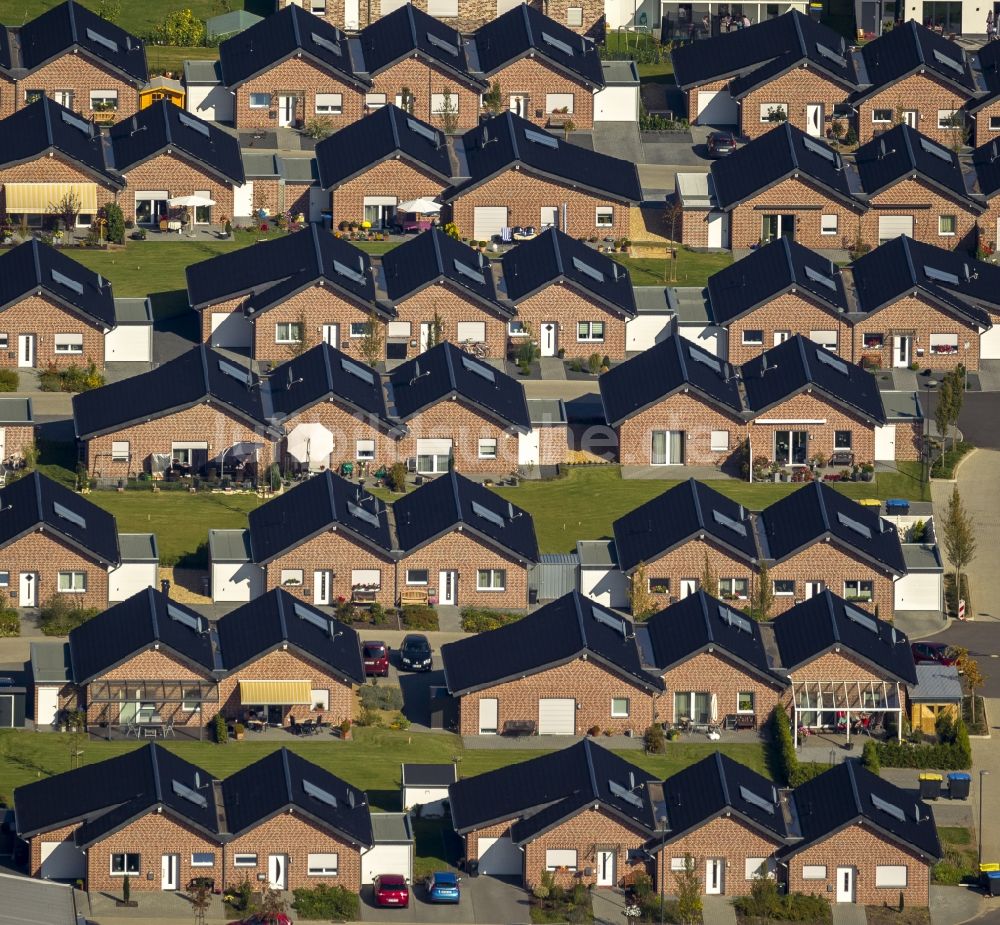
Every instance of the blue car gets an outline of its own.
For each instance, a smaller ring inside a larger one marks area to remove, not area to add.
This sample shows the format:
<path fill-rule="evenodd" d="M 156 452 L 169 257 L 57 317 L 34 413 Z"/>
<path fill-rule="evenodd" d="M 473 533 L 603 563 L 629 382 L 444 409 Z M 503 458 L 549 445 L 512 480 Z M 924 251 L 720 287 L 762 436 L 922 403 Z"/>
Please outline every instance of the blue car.
<path fill-rule="evenodd" d="M 439 903 L 460 903 L 460 878 L 451 872 L 434 872 L 426 880 L 427 901 Z"/>

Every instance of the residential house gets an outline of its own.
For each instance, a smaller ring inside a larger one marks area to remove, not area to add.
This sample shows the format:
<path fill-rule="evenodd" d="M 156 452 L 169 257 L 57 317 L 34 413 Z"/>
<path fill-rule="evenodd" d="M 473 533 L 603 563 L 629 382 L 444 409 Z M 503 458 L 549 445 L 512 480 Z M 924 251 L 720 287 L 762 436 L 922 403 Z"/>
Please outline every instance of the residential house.
<path fill-rule="evenodd" d="M 460 735 L 494 735 L 508 733 L 520 724 L 539 735 L 583 735 L 595 731 L 640 736 L 658 717 L 657 698 L 664 688 L 661 681 L 643 665 L 633 623 L 573 591 L 509 625 L 445 644 L 440 651 L 449 694 L 458 700 Z"/>
<path fill-rule="evenodd" d="M 629 237 L 629 209 L 643 200 L 636 165 L 576 145 L 542 130 L 511 111 L 488 119 L 455 140 L 456 151 L 463 174 L 441 197 L 452 209 L 452 219 L 461 231 L 479 240 L 489 240 L 514 226 L 537 228 L 544 219 L 574 237 L 610 236 L 619 239 Z"/>
<path fill-rule="evenodd" d="M 35 443 L 35 422 L 31 398 L 19 397 L 0 398 L 0 459 L 5 463 L 23 460 L 26 453 Z"/>
<path fill-rule="evenodd" d="M 480 875 L 518 877 L 528 887 L 538 884 L 546 870 L 565 887 L 580 882 L 600 887 L 618 887 L 634 872 L 645 872 L 644 847 L 657 835 L 662 806 L 654 776 L 587 739 L 568 748 L 457 781 L 448 788 L 453 825 L 464 842 L 466 859 L 476 862 Z"/>
<path fill-rule="evenodd" d="M 558 210 L 542 208 L 540 215 L 542 234 L 507 251 L 502 258 L 503 272 L 502 291 L 517 308 L 517 317 L 510 327 L 512 350 L 518 349 L 528 337 L 536 341 L 541 355 L 586 358 L 595 353 L 616 361 L 625 359 L 626 349 L 626 325 L 638 314 L 629 271 L 612 259 L 561 231 Z"/>
<path fill-rule="evenodd" d="M 158 226 L 162 219 L 187 213 L 190 223 L 185 232 L 196 226 L 217 223 L 234 214 L 234 188 L 244 184 L 245 178 L 238 139 L 164 99 L 113 126 L 110 136 L 115 169 L 126 177 L 131 195 L 123 195 L 121 204 L 125 218 L 141 226 Z M 206 204 L 180 209 L 170 206 L 171 199 L 200 196 Z"/>
<path fill-rule="evenodd" d="M 965 126 L 971 126 L 972 130 L 966 142 L 980 148 L 995 138 L 1000 130 L 1000 52 L 988 41 L 975 52 L 981 78 L 985 86 L 985 92 L 967 103 L 963 114 Z"/>
<path fill-rule="evenodd" d="M 523 386 L 516 380 L 448 342 L 443 342 L 392 370 L 387 383 L 390 409 L 407 431 L 397 442 L 397 458 L 408 460 L 409 469 L 426 476 L 445 473 L 453 467 L 464 473 L 506 475 L 518 466 L 518 434 L 527 434 L 531 427 Z"/>

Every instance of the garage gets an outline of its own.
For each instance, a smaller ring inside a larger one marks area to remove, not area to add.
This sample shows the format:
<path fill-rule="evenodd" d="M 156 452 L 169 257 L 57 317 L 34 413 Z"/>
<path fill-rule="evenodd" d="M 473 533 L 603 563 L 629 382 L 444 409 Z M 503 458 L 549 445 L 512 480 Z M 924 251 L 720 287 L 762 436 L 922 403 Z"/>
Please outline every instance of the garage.
<path fill-rule="evenodd" d="M 25 723 L 26 688 L 11 685 L 11 678 L 4 678 L 0 687 L 0 728 L 23 728 Z"/>
<path fill-rule="evenodd" d="M 980 336 L 980 359 L 985 360 L 1000 359 L 1000 322 Z"/>
<path fill-rule="evenodd" d="M 944 571 L 936 546 L 913 543 L 903 543 L 902 548 L 907 574 L 896 581 L 894 585 L 894 605 L 896 611 L 916 611 L 939 612 L 943 606 L 943 587 Z"/>
<path fill-rule="evenodd" d="M 879 216 L 878 225 L 878 243 L 881 244 L 903 235 L 913 237 L 913 217 L 909 215 L 901 216 L 895 215 L 893 216 Z"/>
<path fill-rule="evenodd" d="M 404 764 L 402 766 L 401 784 L 402 790 L 402 803 L 404 810 L 409 811 L 415 807 L 420 807 L 420 817 L 435 817 L 444 815 L 446 804 L 449 798 L 449 786 L 457 780 L 455 764 Z"/>
<path fill-rule="evenodd" d="M 234 115 L 234 95 L 221 83 L 218 60 L 199 60 L 192 59 L 184 61 L 184 83 L 186 91 L 185 109 L 204 120 L 215 121 L 232 122 Z"/>
<path fill-rule="evenodd" d="M 250 321 L 240 312 L 211 312 L 211 346 L 233 349 L 249 349 L 252 341 L 252 327 Z"/>
<path fill-rule="evenodd" d="M 209 550 L 211 593 L 213 602 L 234 603 L 247 602 L 265 593 L 264 569 L 252 563 L 249 542 L 249 531 L 237 529 L 209 530 Z"/>
<path fill-rule="evenodd" d="M 738 124 L 738 104 L 725 89 L 716 91 L 698 91 L 697 100 L 697 122 L 702 125 L 731 126 Z"/>
<path fill-rule="evenodd" d="M 73 841 L 50 842 L 42 841 L 40 846 L 41 874 L 42 879 L 71 881 L 86 878 L 86 861 L 84 852 L 75 845 Z"/>
<path fill-rule="evenodd" d="M 519 877 L 523 875 L 523 854 L 520 848 L 508 837 L 478 837 L 477 842 L 478 867 L 479 873 L 483 875 Z"/>
<path fill-rule="evenodd" d="M 109 572 L 109 581 L 108 594 L 110 602 L 124 601 L 146 588 L 159 586 L 158 573 L 159 555 L 155 534 L 119 534 L 119 545 L 122 564 Z"/>
<path fill-rule="evenodd" d="M 494 235 L 499 236 L 502 229 L 508 226 L 508 211 L 506 207 L 474 207 L 474 224 L 473 237 L 479 240 L 491 240 Z"/>
<path fill-rule="evenodd" d="M 371 884 L 376 876 L 388 874 L 401 874 L 412 883 L 413 873 L 414 840 L 409 818 L 406 813 L 371 813 L 374 844 L 372 848 L 361 855 L 362 884 Z"/>
<path fill-rule="evenodd" d="M 634 62 L 628 61 L 601 61 L 605 79 L 605 86 L 594 94 L 594 122 L 627 122 L 636 123 L 639 117 L 640 95 L 640 83 Z"/>
<path fill-rule="evenodd" d="M 150 363 L 152 359 L 152 316 L 148 299 L 140 298 L 115 298 L 115 306 L 117 327 L 105 334 L 105 362 L 137 362 Z"/>
<path fill-rule="evenodd" d="M 575 735 L 575 716 L 576 706 L 574 698 L 540 698 L 539 703 L 539 713 L 538 734 L 543 735 L 547 734 L 558 735 Z"/>
<path fill-rule="evenodd" d="M 724 248 L 728 247 L 729 235 L 729 217 L 727 213 L 721 212 L 709 212 L 707 222 L 707 246 L 713 248 Z"/>

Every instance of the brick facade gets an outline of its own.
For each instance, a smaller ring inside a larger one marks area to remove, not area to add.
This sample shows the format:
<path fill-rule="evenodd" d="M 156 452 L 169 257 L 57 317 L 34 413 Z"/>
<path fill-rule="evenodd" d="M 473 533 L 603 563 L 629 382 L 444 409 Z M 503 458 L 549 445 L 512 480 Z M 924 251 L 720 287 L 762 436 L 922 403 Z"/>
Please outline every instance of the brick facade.
<path fill-rule="evenodd" d="M 337 469 L 341 462 L 358 459 L 357 440 L 375 440 L 374 468 L 396 460 L 395 442 L 378 423 L 360 413 L 354 413 L 335 401 L 326 400 L 315 404 L 285 419 L 282 423 L 285 433 L 290 433 L 301 423 L 320 423 L 333 435 L 334 447 L 325 464 L 327 468 Z M 296 468 L 303 464 L 287 455 L 287 439 L 281 439 L 275 457 L 282 462 L 283 467 Z"/>
<path fill-rule="evenodd" d="M 901 114 L 905 111 L 917 111 L 916 130 L 949 148 L 953 146 L 958 135 L 958 129 L 938 127 L 938 111 L 963 109 L 968 99 L 967 95 L 941 80 L 931 73 L 926 71 L 903 78 L 861 101 L 857 108 L 858 132 L 859 142 L 863 144 L 901 121 Z M 874 110 L 891 110 L 891 123 L 873 122 Z"/>
<path fill-rule="evenodd" d="M 20 597 L 20 575 L 35 574 L 35 606 L 43 606 L 56 597 L 64 598 L 74 605 L 86 608 L 96 607 L 103 608 L 108 606 L 108 567 L 81 553 L 52 533 L 40 529 L 7 544 L 0 551 L 0 570 L 9 573 L 9 588 L 5 589 L 13 606 L 28 606 Z M 58 576 L 59 572 L 84 572 L 86 576 L 86 590 L 81 593 L 58 592 Z"/>
<path fill-rule="evenodd" d="M 534 339 L 540 343 L 542 324 L 554 322 L 557 326 L 555 348 L 564 350 L 566 357 L 588 358 L 594 352 L 616 361 L 625 360 L 626 322 L 624 317 L 571 284 L 561 283 L 548 286 L 517 303 L 517 318 L 529 325 Z M 605 327 L 602 341 L 579 340 L 578 322 L 601 322 Z M 516 337 L 511 343 L 515 350 L 520 344 Z"/>
<path fill-rule="evenodd" d="M 436 314 L 441 321 L 441 340 L 461 345 L 458 336 L 458 325 L 462 322 L 476 322 L 484 324 L 486 357 L 504 358 L 507 354 L 507 320 L 498 309 L 492 311 L 483 303 L 465 294 L 457 287 L 445 281 L 432 284 L 409 297 L 395 303 L 397 316 L 395 321 L 409 323 L 410 329 L 406 342 L 406 358 L 413 358 L 421 353 L 421 323 L 432 324 Z"/>
<path fill-rule="evenodd" d="M 687 115 L 688 121 L 692 124 L 699 124 L 698 115 L 698 106 L 699 92 L 715 92 L 727 90 L 730 82 L 729 77 L 706 83 L 692 88 L 686 92 L 687 103 L 688 111 Z"/>
<path fill-rule="evenodd" d="M 117 199 L 117 188 L 109 181 L 85 170 L 57 154 L 5 167 L 0 170 L 0 186 L 5 187 L 7 183 L 69 183 L 94 184 L 96 188 L 96 199 L 98 209 Z M 6 194 L 4 192 L 0 206 L 2 213 L 7 214 L 11 212 L 6 203 Z M 12 214 L 16 223 L 17 218 Z"/>
<path fill-rule="evenodd" d="M 413 99 L 412 114 L 418 119 L 443 130 L 444 126 L 443 115 L 432 113 L 432 95 L 450 91 L 452 107 L 457 107 L 457 129 L 462 131 L 475 127 L 478 123 L 480 88 L 470 80 L 461 80 L 453 74 L 421 57 L 414 56 L 398 62 L 372 75 L 371 93 L 384 93 L 388 103 L 395 103 L 404 87 L 410 91 Z"/>
<path fill-rule="evenodd" d="M 751 579 L 751 565 L 725 550 L 708 539 L 695 538 L 645 564 L 646 580 L 669 579 L 669 593 L 654 593 L 653 597 L 659 609 L 682 598 L 681 585 L 683 581 L 694 581 L 694 590 L 700 586 L 700 577 L 704 574 L 706 556 L 712 573 L 719 579 L 745 579 L 749 590 Z M 719 589 L 705 589 L 709 594 L 716 595 Z"/>
<path fill-rule="evenodd" d="M 902 180 L 869 199 L 869 208 L 861 218 L 860 229 L 861 239 L 875 247 L 879 242 L 879 216 L 910 215 L 913 219 L 913 238 L 923 243 L 951 249 L 974 247 L 978 212 L 967 202 L 943 195 L 920 178 Z M 954 216 L 956 232 L 946 236 L 939 233 L 939 220 L 941 216 Z M 804 243 L 796 233 L 796 239 Z"/>
<path fill-rule="evenodd" d="M 5 459 L 12 455 L 17 454 L 23 455 L 26 448 L 35 443 L 35 429 L 33 424 L 20 425 L 16 424 L 0 424 L 0 441 L 2 441 L 2 449 L 0 449 L 0 458 Z"/>
<path fill-rule="evenodd" d="M 393 196 L 400 202 L 421 198 L 434 199 L 443 193 L 449 183 L 418 168 L 406 160 L 398 158 L 375 164 L 360 175 L 334 188 L 331 194 L 331 204 L 334 228 L 342 221 L 362 221 L 364 217 L 364 197 L 369 196 Z"/>
<path fill-rule="evenodd" d="M 35 354 L 33 366 L 43 370 L 52 365 L 63 368 L 73 364 L 84 367 L 92 360 L 99 368 L 103 368 L 105 339 L 103 328 L 94 322 L 86 321 L 80 316 L 46 295 L 30 295 L 0 311 L 0 339 L 6 339 L 7 350 L 0 350 L 0 367 L 16 368 L 21 365 L 19 361 L 19 335 L 33 335 L 35 339 Z M 66 334 L 82 335 L 82 352 L 73 354 L 55 353 L 55 336 Z"/>
<path fill-rule="evenodd" d="M 782 124 L 778 122 L 762 121 L 762 110 L 766 119 L 767 108 L 780 104 L 784 106 L 788 123 L 806 133 L 811 133 L 807 120 L 807 105 L 820 104 L 824 108 L 820 136 L 826 137 L 832 123 L 835 106 L 843 104 L 850 91 L 807 65 L 797 67 L 745 95 L 740 104 L 741 134 L 751 140 Z M 847 118 L 840 118 L 840 122 L 846 127 L 848 122 Z"/>
<path fill-rule="evenodd" d="M 178 154 L 163 153 L 130 168 L 125 175 L 129 186 L 119 195 L 119 201 L 126 219 L 136 220 L 135 205 L 137 191 L 166 190 L 171 198 L 199 193 L 213 200 L 216 204 L 209 208 L 209 221 L 219 223 L 224 215 L 232 219 L 234 211 L 233 183 L 226 180 Z M 190 210 L 193 218 L 194 210 Z"/>
<path fill-rule="evenodd" d="M 441 401 L 423 410 L 406 421 L 408 433 L 398 440 L 396 450 L 398 460 L 404 461 L 418 456 L 418 441 L 423 439 L 448 438 L 452 439 L 452 455 L 455 469 L 467 474 L 506 474 L 515 470 L 518 464 L 518 437 L 494 419 L 478 412 L 459 399 L 452 401 Z M 482 438 L 496 440 L 496 457 L 479 459 L 479 442 Z"/>
<path fill-rule="evenodd" d="M 139 82 L 129 80 L 86 54 L 76 53 L 66 53 L 17 81 L 15 95 L 16 105 L 9 109 L 5 102 L 0 104 L 5 115 L 16 109 L 22 109 L 27 104 L 27 95 L 30 91 L 43 90 L 46 95 L 53 98 L 59 91 L 69 91 L 73 94 L 72 105 L 67 107 L 82 114 L 89 119 L 95 115 L 90 103 L 90 91 L 117 90 L 118 104 L 113 116 L 116 122 L 135 114 L 139 107 Z M 0 93 L 0 97 L 8 97 L 6 85 Z"/>
<path fill-rule="evenodd" d="M 554 109 L 569 105 L 571 118 L 577 130 L 588 131 L 593 129 L 594 97 L 595 88 L 578 79 L 574 79 L 541 58 L 528 56 L 515 61 L 489 76 L 489 84 L 500 83 L 502 105 L 540 126 L 545 127 L 550 126 L 550 115 Z M 561 99 L 552 99 L 551 94 L 572 95 L 572 105 Z M 551 127 L 560 127 L 562 123 L 554 122 Z M 520 98 L 520 103 L 515 102 L 515 98 Z"/>
<path fill-rule="evenodd" d="M 991 120 L 1000 117 L 1000 99 L 994 99 L 987 104 L 982 106 L 975 114 L 975 119 L 967 118 L 967 124 L 971 124 L 973 131 L 973 136 L 969 142 L 975 147 L 979 147 L 997 138 L 1000 133 L 1000 128 L 991 128 Z M 994 223 L 994 232 L 996 227 Z"/>

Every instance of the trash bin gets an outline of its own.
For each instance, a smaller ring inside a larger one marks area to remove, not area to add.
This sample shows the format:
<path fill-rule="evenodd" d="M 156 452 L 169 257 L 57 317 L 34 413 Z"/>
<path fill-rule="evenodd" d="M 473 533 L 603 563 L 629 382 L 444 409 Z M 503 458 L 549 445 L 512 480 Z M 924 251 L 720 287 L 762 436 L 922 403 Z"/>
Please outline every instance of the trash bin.
<path fill-rule="evenodd" d="M 970 793 L 971 775 L 964 772 L 953 772 L 948 774 L 949 788 L 949 795 L 952 800 L 959 799 L 963 800 L 968 798 Z"/>
<path fill-rule="evenodd" d="M 887 513 L 891 515 L 904 515 L 909 513 L 910 503 L 905 499 L 894 498 L 886 500 L 886 505 Z"/>
<path fill-rule="evenodd" d="M 929 773 L 919 774 L 919 781 L 920 797 L 923 799 L 928 799 L 937 800 L 940 794 L 943 778 L 940 774 Z"/>
<path fill-rule="evenodd" d="M 987 895 L 994 896 L 1000 896 L 1000 870 L 991 870 L 981 872 L 981 884 Z M 988 865 L 992 867 L 997 865 Z"/>

